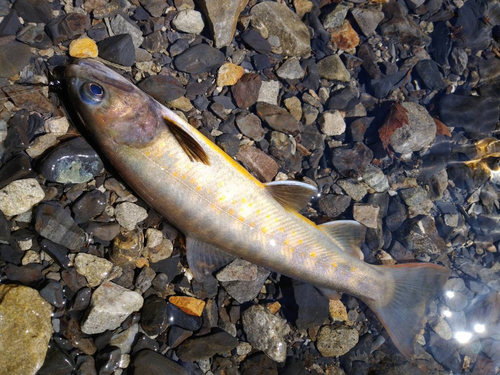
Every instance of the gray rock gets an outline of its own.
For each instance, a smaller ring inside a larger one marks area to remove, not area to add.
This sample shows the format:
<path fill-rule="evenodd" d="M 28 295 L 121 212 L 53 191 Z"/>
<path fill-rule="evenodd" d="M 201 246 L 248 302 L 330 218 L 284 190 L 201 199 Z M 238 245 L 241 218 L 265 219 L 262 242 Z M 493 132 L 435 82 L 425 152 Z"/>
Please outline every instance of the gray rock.
<path fill-rule="evenodd" d="M 236 259 L 217 273 L 216 277 L 219 281 L 223 282 L 238 281 L 252 281 L 256 280 L 258 272 L 258 268 L 257 266 L 242 259 Z"/>
<path fill-rule="evenodd" d="M 341 187 L 346 193 L 348 195 L 353 199 L 356 201 L 360 201 L 365 197 L 368 192 L 366 188 L 361 184 L 355 180 L 353 179 L 343 179 L 338 181 L 337 180 L 337 185 Z"/>
<path fill-rule="evenodd" d="M 277 106 L 262 102 L 257 104 L 256 108 L 258 116 L 265 122 L 273 129 L 279 131 L 287 133 L 296 133 L 301 129 L 301 125 L 289 112 L 284 109 Z"/>
<path fill-rule="evenodd" d="M 423 218 L 417 218 L 411 221 L 407 226 L 405 231 L 406 235 L 404 243 L 403 243 L 408 250 L 413 252 L 417 255 L 438 255 L 444 253 L 447 247 L 445 242 L 439 235 L 436 228 L 434 218 L 425 215 Z"/>
<path fill-rule="evenodd" d="M 291 10 L 284 4 L 269 1 L 265 1 L 252 7 L 250 12 L 251 16 L 251 22 L 253 27 L 258 30 L 267 29 L 269 40 L 275 35 L 279 40 L 283 55 L 288 56 L 307 56 L 311 53 L 310 36 L 307 26 L 301 21 L 299 16 Z"/>
<path fill-rule="evenodd" d="M 318 121 L 321 130 L 325 135 L 330 136 L 335 136 L 340 135 L 344 133 L 346 129 L 346 125 L 344 119 L 338 110 L 330 111 L 325 112 L 319 117 Z"/>
<path fill-rule="evenodd" d="M 300 79 L 304 78 L 305 72 L 302 68 L 299 60 L 295 57 L 291 57 L 284 62 L 281 67 L 277 69 L 276 73 L 280 78 L 293 80 Z"/>
<path fill-rule="evenodd" d="M 106 281 L 93 292 L 91 303 L 87 316 L 85 317 L 81 327 L 82 332 L 89 334 L 94 334 L 101 333 L 107 330 L 113 330 L 119 327 L 122 322 L 132 313 L 140 310 L 143 304 L 143 297 L 138 293 L 129 290 L 111 282 Z"/>
<path fill-rule="evenodd" d="M 468 305 L 469 303 L 467 296 L 464 293 L 456 291 L 455 292 L 449 293 L 445 293 L 445 303 L 452 311 L 456 312 L 464 310 Z"/>
<path fill-rule="evenodd" d="M 79 253 L 75 258 L 74 265 L 76 271 L 87 279 L 89 286 L 93 288 L 99 286 L 111 273 L 113 267 L 113 263 L 103 258 L 98 257 L 90 254 L 83 253 Z"/>
<path fill-rule="evenodd" d="M 248 302 L 254 299 L 259 294 L 264 283 L 270 273 L 269 271 L 262 268 L 258 266 L 257 277 L 252 281 L 242 281 L 222 282 L 221 284 L 230 296 L 231 296 L 240 303 Z"/>
<path fill-rule="evenodd" d="M 342 25 L 343 21 L 344 21 L 349 10 L 349 8 L 345 3 L 340 3 L 329 13 L 323 18 L 322 22 L 325 29 L 332 28 L 336 28 Z"/>
<path fill-rule="evenodd" d="M 181 71 L 193 74 L 197 74 L 209 71 L 220 67 L 224 61 L 225 58 L 222 52 L 206 44 L 198 44 L 190 48 L 181 54 L 175 57 L 174 62 L 174 66 Z"/>
<path fill-rule="evenodd" d="M 191 338 L 185 341 L 177 348 L 176 353 L 181 360 L 187 362 L 191 362 L 198 361 L 210 358 L 216 354 L 223 354 L 235 348 L 238 344 L 238 340 L 225 332 L 219 332 L 196 338 Z"/>
<path fill-rule="evenodd" d="M 98 46 L 99 56 L 100 57 L 111 62 L 125 66 L 132 66 L 135 61 L 135 50 L 133 41 L 132 37 L 128 34 L 120 34 L 105 39 L 99 42 Z"/>
<path fill-rule="evenodd" d="M 0 43 L 0 78 L 8 78 L 13 76 L 19 73 L 23 68 L 29 64 L 31 56 L 31 52 L 30 47 L 23 43 L 21 43 L 14 41 L 4 44 Z"/>
<path fill-rule="evenodd" d="M 203 30 L 205 25 L 202 16 L 200 12 L 191 9 L 187 9 L 179 12 L 172 21 L 172 23 L 176 30 L 187 33 L 200 34 Z"/>
<path fill-rule="evenodd" d="M 262 102 L 267 103 L 273 105 L 278 105 L 278 98 L 280 86 L 278 81 L 270 80 L 272 81 L 263 81 L 261 86 L 259 90 L 259 94 L 256 102 Z"/>
<path fill-rule="evenodd" d="M 186 92 L 185 88 L 176 78 L 172 76 L 162 75 L 151 75 L 140 82 L 138 85 L 141 89 L 156 99 L 164 104 L 170 102 L 183 96 Z"/>
<path fill-rule="evenodd" d="M 429 323 L 431 327 L 439 336 L 445 340 L 450 340 L 452 337 L 452 331 L 449 324 L 440 316 L 437 316 L 436 318 L 429 321 Z"/>
<path fill-rule="evenodd" d="M 379 193 L 386 192 L 389 188 L 389 184 L 387 176 L 384 175 L 383 171 L 379 168 L 371 164 L 369 164 L 366 168 L 363 174 L 363 180 L 367 186 L 368 186 L 376 192 Z"/>
<path fill-rule="evenodd" d="M 351 201 L 350 197 L 345 195 L 341 195 L 327 194 L 329 195 L 324 195 L 320 198 L 318 203 L 320 210 L 326 214 L 329 218 L 335 218 L 342 214 L 350 205 Z"/>
<path fill-rule="evenodd" d="M 134 230 L 137 224 L 142 221 L 146 219 L 148 215 L 147 210 L 133 203 L 125 202 L 120 204 L 116 207 L 115 212 L 116 219 L 120 225 L 129 230 Z"/>
<path fill-rule="evenodd" d="M 255 115 L 251 113 L 246 113 L 248 114 L 243 114 L 239 115 L 236 119 L 236 124 L 241 132 L 246 136 L 256 141 L 260 141 L 264 138 L 265 132 L 261 124 L 261 120 Z"/>
<path fill-rule="evenodd" d="M 132 37 L 132 41 L 135 48 L 139 48 L 143 42 L 144 39 L 142 35 L 142 31 L 130 22 L 127 21 L 122 15 L 118 14 L 115 18 L 111 20 L 111 28 L 115 35 L 124 34 L 128 34 Z"/>
<path fill-rule="evenodd" d="M 379 206 L 374 205 L 370 204 L 366 204 L 356 203 L 353 208 L 353 218 L 357 221 L 369 228 L 377 229 L 378 225 L 378 217 L 380 209 Z"/>
<path fill-rule="evenodd" d="M 359 334 L 357 329 L 350 329 L 342 327 L 340 328 L 334 328 L 331 326 L 324 326 L 319 330 L 316 346 L 320 353 L 325 357 L 334 357 L 344 355 L 358 343 L 359 339 Z"/>
<path fill-rule="evenodd" d="M 0 191 L 0 211 L 4 213 L 7 216 L 14 216 L 26 212 L 45 198 L 45 193 L 36 179 L 30 178 L 31 179 L 26 179 L 14 181 L 2 189 Z"/>
<path fill-rule="evenodd" d="M 41 0 L 17 0 L 15 3 L 13 8 L 16 10 L 19 17 L 22 17 L 25 22 L 43 23 L 45 24 L 52 20 L 52 10 L 50 4 L 45 1 Z"/>
<path fill-rule="evenodd" d="M 349 82 L 350 78 L 350 74 L 345 67 L 344 64 L 338 55 L 332 55 L 324 58 L 318 63 L 318 70 L 321 77 L 330 80 L 335 80 L 345 82 Z"/>
<path fill-rule="evenodd" d="M 410 188 L 402 189 L 399 193 L 402 199 L 404 200 L 408 207 L 414 207 L 418 206 L 426 199 L 428 194 L 426 190 L 421 187 L 416 187 L 418 188 Z"/>
<path fill-rule="evenodd" d="M 265 307 L 258 305 L 254 305 L 244 312 L 242 318 L 243 328 L 250 343 L 254 348 L 264 351 L 270 358 L 278 362 L 283 362 L 286 358 L 287 347 L 284 336 L 290 332 L 290 328 L 285 320 L 274 315 Z"/>
<path fill-rule="evenodd" d="M 384 17 L 384 13 L 375 7 L 367 7 L 365 8 L 357 7 L 351 11 L 351 12 L 358 25 L 363 33 L 368 37 L 374 35 L 377 27 Z"/>
<path fill-rule="evenodd" d="M 313 124 L 317 119 L 319 114 L 319 110 L 311 105 L 305 104 L 303 108 L 303 118 L 305 126 Z"/>

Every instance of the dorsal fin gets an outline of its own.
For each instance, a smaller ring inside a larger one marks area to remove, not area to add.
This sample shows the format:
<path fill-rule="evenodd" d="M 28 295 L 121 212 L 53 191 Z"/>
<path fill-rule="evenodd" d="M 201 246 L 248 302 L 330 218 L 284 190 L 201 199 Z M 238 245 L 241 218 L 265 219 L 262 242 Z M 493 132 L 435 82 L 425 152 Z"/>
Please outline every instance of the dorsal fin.
<path fill-rule="evenodd" d="M 282 206 L 289 209 L 298 211 L 307 206 L 312 197 L 317 196 L 317 188 L 311 185 L 302 182 L 294 181 L 273 181 L 275 182 L 266 183 L 266 189 Z"/>
<path fill-rule="evenodd" d="M 334 240 L 340 247 L 343 251 L 363 261 L 364 256 L 361 250 L 361 244 L 364 242 L 366 233 L 366 227 L 354 220 L 339 220 L 326 223 L 318 226 L 321 230 Z"/>
<path fill-rule="evenodd" d="M 210 165 L 209 157 L 206 153 L 203 148 L 194 138 L 175 122 L 166 116 L 164 116 L 165 123 L 191 161 L 196 161 L 201 162 L 207 165 Z"/>
<path fill-rule="evenodd" d="M 202 282 L 205 278 L 232 261 L 235 257 L 220 250 L 216 247 L 208 243 L 190 237 L 186 237 L 186 256 L 190 270 L 197 281 Z"/>

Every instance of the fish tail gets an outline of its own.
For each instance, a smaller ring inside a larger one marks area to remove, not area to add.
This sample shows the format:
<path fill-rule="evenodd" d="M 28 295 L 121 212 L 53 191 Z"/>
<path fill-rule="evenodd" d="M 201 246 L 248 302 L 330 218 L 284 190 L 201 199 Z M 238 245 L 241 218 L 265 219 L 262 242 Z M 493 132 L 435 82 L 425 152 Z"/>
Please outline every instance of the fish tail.
<path fill-rule="evenodd" d="M 403 355 L 408 358 L 414 353 L 414 343 L 416 335 L 421 332 L 428 302 L 440 293 L 450 274 L 450 269 L 434 264 L 422 263 L 413 263 L 391 266 L 382 266 L 376 267 L 389 275 L 389 279 L 394 279 L 394 287 L 386 290 L 393 290 L 392 295 L 383 301 L 369 300 L 364 301 L 376 314 L 386 329 L 394 344 Z"/>

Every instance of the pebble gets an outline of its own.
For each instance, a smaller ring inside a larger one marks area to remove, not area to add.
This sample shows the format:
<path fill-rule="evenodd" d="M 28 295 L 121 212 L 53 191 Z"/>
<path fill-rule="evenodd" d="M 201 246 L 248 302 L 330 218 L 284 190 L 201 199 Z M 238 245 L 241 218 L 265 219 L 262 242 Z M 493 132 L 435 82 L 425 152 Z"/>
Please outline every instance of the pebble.
<path fill-rule="evenodd" d="M 278 165 L 275 160 L 270 157 L 265 153 L 261 150 L 253 146 L 249 145 L 245 145 L 240 148 L 236 156 L 237 159 L 244 164 L 244 166 L 257 176 L 260 180 L 264 182 L 271 182 L 278 172 Z"/>
<path fill-rule="evenodd" d="M 82 183 L 90 181 L 102 171 L 103 167 L 102 162 L 97 154 L 83 138 L 79 137 L 63 143 L 62 143 L 46 156 L 40 163 L 38 170 L 47 180 L 60 183 Z"/>
<path fill-rule="evenodd" d="M 236 118 L 236 124 L 243 135 L 244 135 L 256 141 L 261 141 L 264 137 L 266 133 L 261 124 L 261 120 L 255 115 L 251 113 L 243 113 Z"/>
<path fill-rule="evenodd" d="M 31 52 L 30 47 L 25 44 L 14 41 L 4 44 L 0 43 L 0 78 L 9 78 L 17 74 L 25 67 L 29 64 L 31 56 Z"/>
<path fill-rule="evenodd" d="M 335 136 L 340 135 L 344 133 L 346 129 L 346 125 L 344 119 L 339 111 L 335 110 L 336 111 L 329 111 L 325 112 L 319 117 L 318 121 L 321 130 L 325 135 L 330 136 Z"/>
<path fill-rule="evenodd" d="M 114 63 L 125 66 L 131 66 L 134 64 L 136 57 L 136 49 L 135 51 L 133 40 L 130 34 L 126 33 L 112 36 L 104 39 L 99 42 L 97 46 L 99 51 L 99 57 Z"/>
<path fill-rule="evenodd" d="M 44 127 L 46 131 L 58 137 L 65 135 L 68 131 L 70 125 L 68 119 L 65 117 L 60 117 L 56 116 L 46 120 L 44 124 Z"/>
<path fill-rule="evenodd" d="M 164 299 L 156 296 L 152 296 L 145 299 L 143 307 L 141 311 L 141 326 L 145 333 L 151 336 L 155 336 L 160 334 L 165 331 L 168 327 L 169 322 L 168 321 L 167 303 Z"/>
<path fill-rule="evenodd" d="M 270 53 L 272 49 L 271 45 L 266 38 L 264 38 L 261 34 L 256 31 L 252 29 L 247 29 L 241 34 L 241 38 L 245 44 L 249 46 L 252 49 L 258 52 L 264 56 Z"/>
<path fill-rule="evenodd" d="M 27 44 L 31 47 L 42 49 L 47 49 L 52 46 L 52 42 L 48 35 L 45 33 L 43 25 L 39 25 L 29 24 L 24 27 L 18 32 L 16 36 L 17 40 Z"/>
<path fill-rule="evenodd" d="M 322 22 L 325 29 L 332 28 L 336 28 L 342 25 L 344 21 L 349 10 L 349 8 L 346 4 L 340 3 L 330 12 L 324 16 Z"/>
<path fill-rule="evenodd" d="M 0 170 L 0 190 L 14 181 L 24 179 L 33 175 L 33 171 L 31 165 L 29 157 L 25 153 L 20 153 L 12 158 L 6 163 L 3 166 Z"/>
<path fill-rule="evenodd" d="M 72 208 L 72 211 L 74 215 L 74 219 L 77 224 L 87 223 L 90 219 L 102 213 L 105 208 L 107 200 L 105 194 L 97 190 L 93 190 L 82 195 L 75 203 Z"/>
<path fill-rule="evenodd" d="M 238 107 L 243 109 L 251 106 L 256 103 L 259 96 L 260 89 L 262 85 L 262 81 L 259 75 L 255 73 L 247 73 L 242 76 L 236 84 L 232 86 L 231 91 L 234 99 Z"/>
<path fill-rule="evenodd" d="M 435 320 L 430 319 L 429 324 L 434 331 L 441 337 L 445 340 L 450 340 L 452 337 L 452 332 L 451 328 L 447 322 L 440 316 L 437 316 Z"/>
<path fill-rule="evenodd" d="M 172 23 L 176 30 L 187 33 L 200 34 L 203 30 L 205 26 L 201 13 L 197 11 L 190 9 L 179 11 L 172 21 Z"/>
<path fill-rule="evenodd" d="M 81 328 L 83 333 L 90 334 L 94 334 L 101 333 L 107 330 L 113 330 L 119 327 L 122 322 L 132 313 L 141 309 L 143 305 L 143 297 L 138 293 L 129 290 L 112 282 L 106 281 L 96 289 L 92 295 L 91 304 L 88 313 L 83 322 Z"/>
<path fill-rule="evenodd" d="M 198 74 L 210 71 L 219 68 L 223 63 L 225 58 L 222 52 L 206 44 L 199 44 L 189 48 L 184 52 L 174 58 L 174 66 L 180 71 L 192 74 Z"/>
<path fill-rule="evenodd" d="M 253 347 L 266 353 L 273 361 L 281 362 L 285 361 L 287 352 L 287 346 L 284 337 L 290 332 L 290 328 L 285 320 L 274 315 L 265 307 L 258 305 L 254 305 L 245 311 L 242 316 L 243 328 L 248 340 Z"/>
<path fill-rule="evenodd" d="M 288 133 L 295 133 L 301 130 L 301 125 L 289 112 L 282 108 L 271 104 L 261 102 L 257 104 L 256 109 L 258 116 L 268 125 L 273 129 L 281 132 Z"/>
<path fill-rule="evenodd" d="M 30 145 L 26 152 L 32 159 L 36 158 L 44 153 L 48 149 L 52 147 L 58 143 L 57 137 L 55 135 L 48 133 L 36 138 L 34 142 L 30 144 Z"/>
<path fill-rule="evenodd" d="M 85 277 L 90 287 L 94 288 L 100 285 L 110 275 L 113 268 L 113 263 L 103 258 L 98 257 L 90 254 L 80 253 L 76 255 L 74 262 L 74 266 L 77 272 Z"/>
<path fill-rule="evenodd" d="M 172 296 L 169 300 L 170 303 L 189 315 L 201 317 L 203 310 L 205 306 L 205 302 L 196 298 L 191 297 L 179 296 Z"/>
<path fill-rule="evenodd" d="M 366 188 L 360 183 L 353 179 L 343 179 L 337 181 L 337 185 L 343 189 L 346 193 L 348 195 L 354 200 L 356 201 L 360 201 L 365 197 L 368 192 Z"/>
<path fill-rule="evenodd" d="M 150 95 L 154 98 L 162 103 L 165 103 L 173 101 L 182 97 L 185 95 L 186 91 L 184 87 L 176 78 L 172 76 L 162 75 L 152 75 L 141 81 L 138 85 L 141 89 Z"/>
<path fill-rule="evenodd" d="M 376 33 L 376 29 L 384 17 L 384 13 L 380 10 L 374 7 L 367 7 L 365 8 L 362 7 L 358 8 L 352 9 L 351 13 L 356 21 L 356 22 L 363 33 L 366 37 L 370 37 Z"/>
<path fill-rule="evenodd" d="M 425 87 L 431 90 L 436 90 L 438 91 L 444 89 L 446 85 L 439 70 L 438 66 L 435 61 L 431 60 L 423 60 L 418 62 L 415 66 L 415 71 L 418 75 L 422 81 Z"/>
<path fill-rule="evenodd" d="M 72 372 L 75 368 L 75 364 L 73 358 L 67 352 L 57 345 L 54 341 L 49 341 L 47 353 L 43 365 L 37 373 L 39 375 L 64 375 Z"/>
<path fill-rule="evenodd" d="M 252 7 L 250 12 L 252 25 L 256 28 L 266 28 L 269 36 L 268 39 L 275 35 L 279 39 L 280 45 L 284 56 L 298 56 L 305 57 L 311 54 L 310 36 L 307 26 L 303 23 L 298 15 L 288 8 L 285 4 L 277 3 L 269 1 L 265 1 Z"/>
<path fill-rule="evenodd" d="M 334 357 L 344 355 L 358 343 L 359 339 L 359 334 L 357 329 L 350 329 L 342 327 L 338 328 L 335 328 L 331 326 L 324 326 L 319 331 L 317 339 L 316 346 L 320 353 L 325 357 Z"/>
<path fill-rule="evenodd" d="M 239 15 L 248 4 L 248 0 L 202 0 L 202 9 L 208 19 L 213 35 L 213 39 L 217 48 L 219 48 L 230 45 L 233 39 Z"/>
<path fill-rule="evenodd" d="M 22 26 L 17 15 L 17 13 L 15 10 L 11 10 L 7 16 L 3 18 L 3 19 L 0 23 L 0 35 L 5 36 L 12 35 L 16 35 L 16 34 Z"/>
<path fill-rule="evenodd" d="M 120 231 L 118 235 L 114 238 L 112 247 L 110 253 L 110 260 L 117 266 L 133 265 L 138 261 L 143 249 L 143 244 L 144 240 L 142 230 L 138 229 L 130 231 L 124 229 Z"/>
<path fill-rule="evenodd" d="M 375 205 L 370 204 L 366 204 L 356 203 L 353 208 L 353 218 L 357 221 L 369 228 L 377 229 L 378 225 L 378 219 L 380 207 Z"/>
<path fill-rule="evenodd" d="M 302 117 L 302 108 L 300 99 L 294 96 L 295 97 L 288 98 L 284 100 L 285 107 L 287 108 L 294 118 L 298 121 L 300 121 Z"/>
<path fill-rule="evenodd" d="M 344 322 L 348 321 L 348 312 L 347 314 L 346 306 L 339 300 L 329 300 L 329 313 L 331 317 L 334 321 L 339 321 Z"/>
<path fill-rule="evenodd" d="M 40 202 L 45 198 L 45 194 L 37 180 L 33 178 L 18 180 L 12 182 L 8 185 L 0 190 L 0 211 L 4 213 L 5 216 L 14 216 L 28 211 Z"/>
<path fill-rule="evenodd" d="M 120 225 L 115 222 L 103 223 L 90 221 L 83 228 L 88 234 L 94 236 L 103 241 L 112 241 L 116 237 L 117 237 L 120 232 Z"/>
<path fill-rule="evenodd" d="M 217 87 L 231 86 L 235 85 L 244 74 L 245 72 L 244 68 L 235 64 L 231 63 L 225 63 L 220 67 L 218 71 L 217 82 Z"/>
<path fill-rule="evenodd" d="M 145 39 L 142 35 L 142 31 L 124 18 L 122 15 L 118 14 L 112 19 L 110 24 L 112 30 L 115 35 L 125 34 L 129 34 L 131 36 L 133 44 L 135 48 L 139 48 Z"/>
<path fill-rule="evenodd" d="M 69 46 L 69 53 L 71 57 L 80 58 L 94 58 L 98 56 L 98 48 L 96 43 L 92 39 L 88 38 L 80 38 L 72 41 Z"/>
<path fill-rule="evenodd" d="M 293 291 L 295 299 L 295 302 L 298 306 L 298 315 L 295 323 L 299 329 L 308 329 L 313 327 L 317 327 L 328 321 L 329 308 L 328 299 L 321 294 L 316 288 L 309 284 L 298 282 L 293 279 Z"/>
<path fill-rule="evenodd" d="M 299 59 L 295 57 L 291 57 L 284 62 L 276 71 L 276 73 L 279 77 L 283 79 L 296 80 L 300 80 L 304 78 L 305 72 L 301 66 Z"/>
<path fill-rule="evenodd" d="M 257 279 L 258 272 L 258 268 L 257 266 L 242 259 L 236 259 L 217 273 L 216 277 L 220 282 L 241 281 L 253 281 Z"/>
<path fill-rule="evenodd" d="M 417 255 L 441 254 L 445 252 L 447 248 L 446 244 L 442 238 L 440 237 L 436 228 L 435 221 L 432 217 L 426 216 L 420 218 L 418 217 L 409 222 L 405 230 L 406 234 L 404 244 L 407 250 L 413 252 Z"/>
<path fill-rule="evenodd" d="M 53 19 L 47 24 L 45 29 L 47 33 L 52 40 L 55 45 L 59 44 L 64 42 L 78 37 L 84 34 L 85 30 L 86 20 L 86 16 L 82 14 L 75 13 L 71 13 Z"/>
<path fill-rule="evenodd" d="M 350 206 L 351 200 L 350 196 L 340 195 L 328 194 L 326 195 L 322 195 L 319 200 L 318 204 L 321 211 L 325 213 L 329 218 L 335 218 L 341 215 Z"/>
<path fill-rule="evenodd" d="M 325 79 L 345 82 L 349 82 L 350 78 L 350 74 L 345 67 L 344 64 L 338 55 L 332 55 L 322 59 L 318 63 L 318 71 L 320 76 Z"/>
<path fill-rule="evenodd" d="M 47 24 L 52 18 L 52 10 L 50 4 L 42 0 L 20 0 L 16 1 L 13 7 L 17 12 L 18 16 L 22 18 L 26 22 L 42 23 Z"/>
<path fill-rule="evenodd" d="M 240 303 L 242 303 L 250 301 L 257 297 L 261 290 L 264 283 L 268 276 L 269 276 L 270 272 L 258 266 L 257 277 L 252 281 L 242 281 L 222 282 L 221 284 L 230 296 Z"/>
<path fill-rule="evenodd" d="M 360 39 L 358 35 L 351 25 L 349 21 L 345 20 L 340 27 L 329 29 L 329 31 L 331 38 L 331 42 L 338 48 L 346 51 L 350 51 L 359 45 Z"/>
<path fill-rule="evenodd" d="M 39 292 L 41 297 L 42 297 L 54 307 L 59 308 L 64 306 L 65 302 L 63 295 L 63 289 L 62 285 L 58 282 L 54 281 L 50 281 Z"/>
<path fill-rule="evenodd" d="M 118 368 L 121 355 L 121 349 L 114 346 L 109 346 L 97 352 L 96 359 L 96 368 L 98 369 L 99 375 L 110 375 L 114 373 L 114 371 Z"/>
<path fill-rule="evenodd" d="M 188 371 L 181 366 L 165 356 L 148 349 L 145 349 L 138 352 L 133 358 L 131 363 L 132 367 L 131 375 L 153 374 L 158 375 L 188 375 Z"/>
<path fill-rule="evenodd" d="M 202 324 L 202 318 L 192 315 L 190 315 L 184 312 L 176 306 L 172 304 L 168 303 L 168 322 L 170 325 L 174 325 L 190 331 L 195 331 L 199 330 Z"/>
<path fill-rule="evenodd" d="M 115 210 L 115 215 L 116 219 L 121 226 L 130 231 L 134 230 L 136 228 L 137 224 L 143 221 L 148 217 L 147 210 L 133 203 L 125 202 L 118 205 Z"/>
<path fill-rule="evenodd" d="M 263 81 L 258 94 L 257 102 L 262 102 L 267 103 L 273 105 L 278 105 L 278 97 L 280 89 L 279 81 L 271 81 Z"/>
<path fill-rule="evenodd" d="M 2 284 L 0 288 L 0 314 L 2 321 L 0 328 L 0 360 L 4 374 L 35 374 L 43 364 L 52 332 L 52 326 L 51 322 L 52 308 L 49 303 L 44 300 L 35 289 L 15 284 Z"/>
<path fill-rule="evenodd" d="M 387 177 L 381 169 L 370 164 L 365 168 L 365 170 L 362 177 L 365 184 L 378 193 L 383 193 L 389 189 L 389 182 Z"/>
<path fill-rule="evenodd" d="M 357 178 L 362 174 L 373 158 L 373 151 L 363 144 L 364 143 L 357 142 L 352 149 L 340 147 L 334 149 L 332 153 L 332 162 L 337 171 L 343 176 L 348 177 Z"/>
<path fill-rule="evenodd" d="M 235 348 L 238 344 L 238 340 L 225 332 L 219 332 L 195 338 L 190 338 L 183 342 L 176 350 L 176 354 L 182 361 L 187 362 L 199 361 L 210 358 L 216 354 L 223 354 Z"/>

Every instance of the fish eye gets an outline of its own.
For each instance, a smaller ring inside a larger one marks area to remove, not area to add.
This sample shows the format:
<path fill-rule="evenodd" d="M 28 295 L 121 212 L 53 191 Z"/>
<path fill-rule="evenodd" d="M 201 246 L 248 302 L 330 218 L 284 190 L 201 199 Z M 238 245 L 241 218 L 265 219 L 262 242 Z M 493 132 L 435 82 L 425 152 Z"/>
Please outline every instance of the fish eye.
<path fill-rule="evenodd" d="M 81 87 L 80 93 L 82 100 L 90 104 L 94 103 L 98 103 L 101 102 L 104 96 L 104 89 L 99 84 L 92 82 L 88 82 Z"/>

